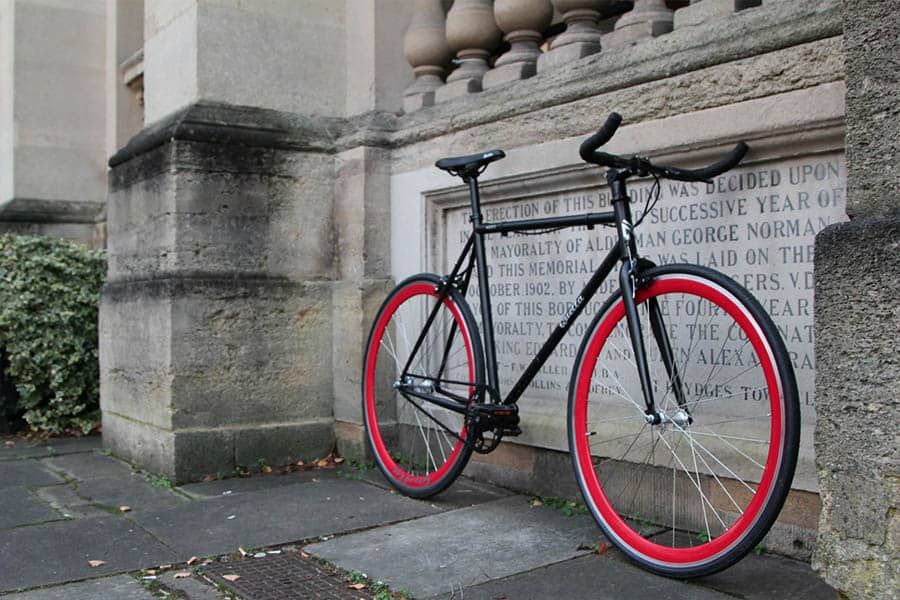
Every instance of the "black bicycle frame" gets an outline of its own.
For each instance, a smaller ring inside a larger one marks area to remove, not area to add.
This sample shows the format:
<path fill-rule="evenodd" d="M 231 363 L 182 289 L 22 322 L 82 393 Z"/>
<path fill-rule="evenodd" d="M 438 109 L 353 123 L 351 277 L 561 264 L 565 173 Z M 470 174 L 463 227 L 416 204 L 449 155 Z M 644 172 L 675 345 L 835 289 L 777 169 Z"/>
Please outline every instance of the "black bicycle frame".
<path fill-rule="evenodd" d="M 460 273 L 468 256 L 469 260 L 461 290 L 465 292 L 472 265 L 469 253 L 473 252 L 477 271 L 487 377 L 487 389 L 491 403 L 514 404 L 518 400 L 617 263 L 622 262 L 619 279 L 631 339 L 648 414 L 655 416 L 652 392 L 635 300 L 637 281 L 638 253 L 632 232 L 633 226 L 625 183 L 626 173 L 611 170 L 607 175 L 612 191 L 613 211 L 556 217 L 485 223 L 480 210 L 480 200 L 477 179 L 473 177 L 468 178 L 473 229 L 453 269 L 438 292 L 438 302 L 430 314 L 402 372 L 406 375 L 413 357 L 417 352 L 451 285 L 460 284 Z M 591 229 L 596 225 L 615 225 L 620 242 L 608 253 L 505 398 L 500 398 L 495 341 L 484 239 L 486 235 L 581 226 Z M 411 395 L 457 412 L 466 412 L 465 404 L 427 394 L 405 390 Z M 652 329 L 665 357 L 671 356 L 671 347 L 663 329 L 654 324 Z M 672 368 L 666 359 L 667 369 L 674 372 L 674 360 Z M 658 316 L 659 312 L 651 307 L 651 313 Z"/>

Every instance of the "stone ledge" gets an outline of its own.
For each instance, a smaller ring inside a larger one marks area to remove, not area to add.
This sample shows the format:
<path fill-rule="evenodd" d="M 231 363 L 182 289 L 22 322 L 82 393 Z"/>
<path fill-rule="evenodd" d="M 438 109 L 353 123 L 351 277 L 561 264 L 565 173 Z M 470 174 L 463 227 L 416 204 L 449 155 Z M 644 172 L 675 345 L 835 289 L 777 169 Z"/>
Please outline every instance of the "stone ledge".
<path fill-rule="evenodd" d="M 105 203 L 97 201 L 80 201 L 56 199 L 14 198 L 0 205 L 0 221 L 11 222 L 42 223 L 64 223 L 95 224 L 102 213 Z"/>
<path fill-rule="evenodd" d="M 397 147 L 503 119 L 645 83 L 822 39 L 842 35 L 841 4 L 838 0 L 798 0 L 794 2 L 780 2 L 735 14 L 732 18 L 712 21 L 696 27 L 670 33 L 632 47 L 601 52 L 575 62 L 569 67 L 540 73 L 526 80 L 424 109 L 400 118 L 398 122 L 400 129 L 392 136 L 391 145 Z"/>

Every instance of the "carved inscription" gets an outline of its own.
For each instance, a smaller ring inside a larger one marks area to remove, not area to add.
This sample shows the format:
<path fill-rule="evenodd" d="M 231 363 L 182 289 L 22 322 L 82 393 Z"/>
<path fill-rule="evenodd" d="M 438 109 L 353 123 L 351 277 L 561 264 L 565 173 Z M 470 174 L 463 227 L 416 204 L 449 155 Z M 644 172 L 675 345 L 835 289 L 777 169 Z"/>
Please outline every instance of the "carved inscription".
<path fill-rule="evenodd" d="M 748 289 L 771 315 L 786 342 L 795 367 L 805 419 L 814 415 L 813 260 L 814 235 L 827 226 L 845 219 L 845 167 L 842 153 L 759 164 L 734 170 L 708 184 L 662 181 L 659 201 L 634 232 L 641 255 L 659 264 L 682 263 L 705 265 L 726 273 Z M 558 323 L 568 318 L 583 286 L 616 241 L 614 229 L 599 226 L 591 230 L 582 227 L 538 235 L 490 236 L 486 242 L 500 382 L 505 395 Z M 609 188 L 596 189 L 493 203 L 485 196 L 482 217 L 489 222 L 604 211 L 611 209 Z M 566 399 L 573 362 L 584 334 L 606 297 L 618 288 L 614 274 L 605 282 L 532 383 L 525 396 Z M 446 249 L 444 271 L 449 270 L 470 233 L 469 207 L 456 205 L 442 211 L 440 234 Z M 692 360 L 718 361 L 725 367 L 738 368 L 741 363 L 740 340 L 727 341 L 713 323 L 703 334 L 718 351 L 700 355 Z M 652 180 L 629 183 L 634 219 L 638 219 L 652 194 Z M 730 393 L 748 402 L 754 403 L 756 391 L 737 387 Z M 477 285 L 472 285 L 467 296 L 477 314 L 479 309 Z M 691 326 L 689 322 L 677 325 L 682 329 Z M 690 331 L 692 339 L 701 332 Z"/>

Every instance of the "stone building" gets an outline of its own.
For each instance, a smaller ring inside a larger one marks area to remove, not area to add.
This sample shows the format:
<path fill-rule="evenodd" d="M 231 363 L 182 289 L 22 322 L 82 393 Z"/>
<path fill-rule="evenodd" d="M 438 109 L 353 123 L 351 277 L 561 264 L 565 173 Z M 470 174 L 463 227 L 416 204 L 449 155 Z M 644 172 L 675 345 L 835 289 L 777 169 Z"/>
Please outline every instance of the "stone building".
<path fill-rule="evenodd" d="M 671 233 L 649 256 L 683 261 L 684 241 L 701 241 L 689 258 L 726 271 L 760 297 L 789 341 L 800 387 L 804 427 L 798 471 L 787 507 L 767 540 L 768 548 L 809 559 L 819 538 L 818 564 L 834 586 L 875 595 L 895 584 L 897 533 L 897 443 L 889 425 L 897 416 L 896 337 L 880 335 L 886 321 L 896 333 L 897 251 L 897 12 L 876 1 L 802 0 L 637 0 L 625 14 L 603 18 L 608 0 L 260 0 L 0 0 L 0 222 L 5 230 L 43 232 L 106 243 L 110 275 L 101 300 L 101 364 L 104 443 L 118 455 L 181 482 L 263 461 L 272 465 L 323 455 L 336 446 L 347 457 L 365 454 L 359 396 L 361 352 L 374 312 L 394 282 L 419 271 L 447 272 L 465 223 L 465 191 L 458 181 L 433 168 L 435 159 L 500 147 L 508 154 L 481 177 L 485 204 L 502 213 L 524 197 L 539 215 L 573 212 L 606 194 L 599 178 L 578 159 L 577 146 L 614 109 L 626 118 L 610 148 L 685 166 L 701 165 L 742 139 L 753 148 L 735 180 L 696 190 L 666 189 L 660 205 L 683 194 L 709 203 L 745 195 L 753 213 L 733 221 L 737 238 L 708 237 L 697 218 L 672 212 L 655 230 Z M 538 494 L 575 494 L 565 449 L 565 372 L 572 359 L 557 354 L 521 404 L 525 434 L 470 464 L 466 473 Z M 499 357 L 513 364 L 521 352 L 511 345 Z M 855 240 L 879 257 L 869 260 Z M 847 348 L 867 359 L 847 360 Z M 545 306 L 565 298 L 556 290 Z"/>

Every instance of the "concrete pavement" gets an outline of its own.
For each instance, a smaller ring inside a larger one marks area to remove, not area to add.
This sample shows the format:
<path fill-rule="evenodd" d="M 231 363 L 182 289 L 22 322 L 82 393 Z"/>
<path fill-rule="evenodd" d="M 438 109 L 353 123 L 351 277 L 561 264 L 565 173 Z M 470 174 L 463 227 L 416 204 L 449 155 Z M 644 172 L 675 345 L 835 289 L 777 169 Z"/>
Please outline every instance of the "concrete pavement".
<path fill-rule="evenodd" d="M 103 453 L 97 438 L 54 440 L 40 444 L 7 437 L 0 448 L 0 594 L 16 600 L 56 600 L 182 598 L 201 600 L 224 598 L 385 598 L 386 588 L 417 598 L 491 599 L 584 598 L 746 598 L 828 599 L 837 595 L 804 564 L 778 556 L 751 556 L 722 574 L 687 583 L 657 577 L 632 566 L 613 548 L 599 555 L 590 550 L 603 542 L 599 529 L 586 514 L 571 516 L 548 506 L 532 507 L 528 497 L 462 478 L 448 492 L 429 501 L 417 501 L 393 493 L 375 470 L 347 466 L 203 482 L 177 487 Z"/>

